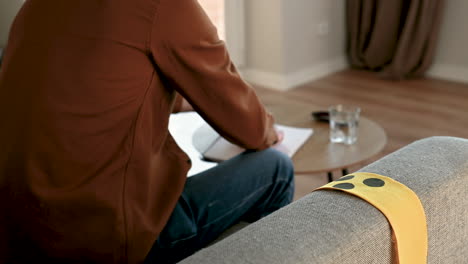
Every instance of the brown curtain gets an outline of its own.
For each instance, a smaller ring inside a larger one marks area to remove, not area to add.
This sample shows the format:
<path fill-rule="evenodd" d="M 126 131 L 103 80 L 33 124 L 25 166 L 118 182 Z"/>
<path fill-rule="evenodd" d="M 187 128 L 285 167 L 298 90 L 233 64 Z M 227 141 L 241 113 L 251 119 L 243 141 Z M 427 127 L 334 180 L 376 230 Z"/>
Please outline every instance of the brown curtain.
<path fill-rule="evenodd" d="M 347 0 L 348 57 L 350 62 L 353 67 L 381 72 L 383 76 L 394 79 L 401 79 L 421 76 L 429 67 L 433 58 L 443 11 L 444 0 Z"/>

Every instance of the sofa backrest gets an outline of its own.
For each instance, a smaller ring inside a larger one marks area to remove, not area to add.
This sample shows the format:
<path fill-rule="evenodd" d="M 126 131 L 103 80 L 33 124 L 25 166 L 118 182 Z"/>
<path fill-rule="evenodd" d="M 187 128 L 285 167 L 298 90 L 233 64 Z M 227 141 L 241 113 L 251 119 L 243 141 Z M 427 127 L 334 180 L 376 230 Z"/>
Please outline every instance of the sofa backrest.
<path fill-rule="evenodd" d="M 392 253 L 391 230 L 385 217 L 375 208 L 361 199 L 339 191 L 316 191 L 230 236 L 182 261 L 183 264 L 198 263 L 237 263 L 274 264 L 278 263 L 297 264 L 307 263 L 328 264 L 334 263 L 355 264 L 369 263 L 382 264 L 392 264 Z M 376 173 L 393 178 L 411 188 L 419 197 L 425 209 L 427 219 L 429 242 L 428 263 L 467 263 L 468 255 L 468 167 L 468 140 L 449 137 L 433 137 L 415 142 L 361 169 L 360 171 Z"/>

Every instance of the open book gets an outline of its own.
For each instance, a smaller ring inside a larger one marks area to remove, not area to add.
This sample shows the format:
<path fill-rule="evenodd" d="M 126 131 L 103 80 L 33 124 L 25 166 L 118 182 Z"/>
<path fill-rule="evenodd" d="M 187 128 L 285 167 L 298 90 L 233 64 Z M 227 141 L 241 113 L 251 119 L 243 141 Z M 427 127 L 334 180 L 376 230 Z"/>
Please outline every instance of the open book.
<path fill-rule="evenodd" d="M 203 161 L 200 151 L 194 146 L 193 141 L 194 133 L 201 127 L 206 123 L 202 118 L 202 117 L 195 112 L 185 112 L 181 113 L 173 114 L 170 117 L 169 126 L 169 130 L 174 139 L 181 148 L 190 158 L 192 162 L 192 166 L 188 173 L 188 176 L 192 176 L 196 174 L 209 169 L 216 166 L 218 164 L 214 162 Z"/>
<path fill-rule="evenodd" d="M 216 133 L 213 129 L 209 129 L 207 123 L 205 125 L 195 132 L 200 135 L 194 137 L 194 141 L 198 138 L 210 138 L 211 142 L 207 144 L 205 141 L 206 148 L 200 150 L 202 155 L 205 160 L 216 161 L 222 161 L 227 160 L 245 151 L 245 149 L 231 143 Z M 281 125 L 275 125 L 276 129 L 284 133 L 284 138 L 282 142 L 272 147 L 284 153 L 290 157 L 292 157 L 313 133 L 312 128 L 300 128 Z M 204 136 L 199 134 L 204 133 Z"/>
<path fill-rule="evenodd" d="M 230 158 L 244 151 L 244 149 L 230 143 L 223 138 L 212 128 L 195 112 L 188 112 L 186 113 L 180 113 L 171 115 L 169 125 L 170 132 L 179 146 L 188 154 L 192 161 L 192 167 L 188 173 L 188 177 L 213 167 L 218 163 L 208 162 L 208 160 L 217 161 L 222 161 Z M 284 139 L 282 143 L 274 147 L 285 153 L 291 158 L 297 151 L 313 133 L 312 129 L 299 128 L 277 125 L 277 129 L 282 130 L 284 134 Z"/>

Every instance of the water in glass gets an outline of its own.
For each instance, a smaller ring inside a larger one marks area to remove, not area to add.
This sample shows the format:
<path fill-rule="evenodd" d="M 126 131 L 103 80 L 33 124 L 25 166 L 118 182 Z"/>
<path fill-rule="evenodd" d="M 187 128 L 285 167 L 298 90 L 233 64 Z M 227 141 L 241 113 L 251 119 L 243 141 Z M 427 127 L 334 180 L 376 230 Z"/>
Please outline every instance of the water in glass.
<path fill-rule="evenodd" d="M 339 105 L 335 106 L 329 108 L 330 120 L 330 141 L 334 143 L 339 143 L 352 144 L 356 142 L 358 137 L 358 124 L 360 109 L 356 107 L 346 107 Z"/>

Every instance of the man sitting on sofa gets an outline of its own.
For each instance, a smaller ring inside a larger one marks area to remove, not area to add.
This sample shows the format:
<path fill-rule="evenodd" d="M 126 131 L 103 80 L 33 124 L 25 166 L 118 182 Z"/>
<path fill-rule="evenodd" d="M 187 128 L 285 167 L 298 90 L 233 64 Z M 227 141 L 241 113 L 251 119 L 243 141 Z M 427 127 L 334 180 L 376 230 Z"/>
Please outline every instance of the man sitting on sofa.
<path fill-rule="evenodd" d="M 293 194 L 293 169 L 290 159 L 269 147 L 280 140 L 273 127 L 274 119 L 265 109 L 250 86 L 242 80 L 230 60 L 223 42 L 218 39 L 216 30 L 195 0 L 129 0 L 107 1 L 83 0 L 47 0 L 41 1 L 26 1 L 13 23 L 0 74 L 0 115 L 2 120 L 0 142 L 0 263 L 172 263 L 203 247 L 231 225 L 240 220 L 254 221 L 291 202 Z M 188 156 L 182 152 L 168 132 L 168 120 L 171 112 L 181 110 L 183 96 L 218 132 L 232 142 L 251 150 L 196 176 L 185 178 L 191 163 Z"/>

